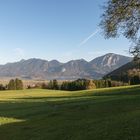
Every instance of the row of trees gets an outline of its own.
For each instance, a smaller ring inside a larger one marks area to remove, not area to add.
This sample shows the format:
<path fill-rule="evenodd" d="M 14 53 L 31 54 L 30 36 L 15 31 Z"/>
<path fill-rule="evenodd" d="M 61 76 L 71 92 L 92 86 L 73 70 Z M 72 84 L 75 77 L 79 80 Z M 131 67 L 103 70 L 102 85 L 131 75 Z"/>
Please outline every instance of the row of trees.
<path fill-rule="evenodd" d="M 70 82 L 63 82 L 61 85 L 61 90 L 67 90 L 71 91 L 82 90 L 91 89 L 95 89 L 96 87 L 95 83 L 91 80 L 83 79 L 78 79 L 78 80 Z"/>
<path fill-rule="evenodd" d="M 133 69 L 129 70 L 124 76 L 123 74 L 121 80 L 124 81 L 128 82 L 130 86 L 131 85 L 135 85 L 140 84 L 140 69 Z"/>
<path fill-rule="evenodd" d="M 140 84 L 140 69 L 132 69 L 127 72 L 129 84 L 132 85 Z"/>
<path fill-rule="evenodd" d="M 125 86 L 129 84 L 127 83 L 125 83 L 121 81 L 115 81 L 108 79 L 110 80 L 94 80 L 94 82 L 97 88 L 105 88 L 112 87 Z"/>
<path fill-rule="evenodd" d="M 23 84 L 22 80 L 15 78 L 17 79 L 11 79 L 7 85 L 0 84 L 0 90 L 22 90 L 23 88 Z"/>
<path fill-rule="evenodd" d="M 127 83 L 125 83 L 120 81 L 104 80 L 95 80 L 81 79 L 77 79 L 79 80 L 71 81 L 65 81 L 61 83 L 57 83 L 59 82 L 56 80 L 52 80 L 47 84 L 43 83 L 42 86 L 43 89 L 47 89 L 60 90 L 66 90 L 70 91 L 85 90 L 90 89 L 101 88 L 114 87 L 121 86 L 125 86 L 129 84 Z"/>
<path fill-rule="evenodd" d="M 57 80 L 50 80 L 50 82 L 48 84 L 44 83 L 42 85 L 43 90 L 44 89 L 48 89 L 59 90 L 60 89 L 60 85 L 59 85 Z"/>
<path fill-rule="evenodd" d="M 125 72 L 121 72 L 118 74 L 111 75 L 110 77 L 106 77 L 111 79 L 113 80 L 120 81 L 123 83 L 127 83 L 129 85 L 135 85 L 140 84 L 140 69 L 136 68 L 132 69 L 129 69 L 129 70 Z"/>
<path fill-rule="evenodd" d="M 8 89 L 11 90 L 22 90 L 23 88 L 23 84 L 22 80 L 15 78 L 17 79 L 11 79 L 8 84 Z"/>
<path fill-rule="evenodd" d="M 65 81 L 61 83 L 57 83 L 59 82 L 56 80 L 52 80 L 47 84 L 43 83 L 42 86 L 43 89 L 47 89 L 62 90 L 74 91 L 81 90 L 92 89 L 96 88 L 96 87 L 95 83 L 91 80 L 83 79 L 77 79 L 79 80 L 71 81 Z"/>
<path fill-rule="evenodd" d="M 127 77 L 128 75 L 125 76 L 125 82 L 123 81 L 104 80 L 94 80 L 80 79 L 73 81 L 67 81 L 61 82 L 61 83 L 56 80 L 52 80 L 48 83 L 47 84 L 45 83 L 41 84 L 40 82 L 39 86 L 36 87 L 36 86 L 33 88 L 51 89 L 56 90 L 65 90 L 72 91 L 83 90 L 99 88 L 104 88 L 111 87 L 124 86 L 129 85 L 140 84 L 140 75 L 136 75 L 136 71 L 133 75 L 131 71 L 131 79 L 129 76 L 129 78 Z M 0 90 L 22 90 L 23 88 L 23 84 L 22 80 L 16 79 L 11 79 L 8 84 L 4 86 L 5 85 L 0 84 Z M 27 88 L 29 89 L 28 86 Z"/>

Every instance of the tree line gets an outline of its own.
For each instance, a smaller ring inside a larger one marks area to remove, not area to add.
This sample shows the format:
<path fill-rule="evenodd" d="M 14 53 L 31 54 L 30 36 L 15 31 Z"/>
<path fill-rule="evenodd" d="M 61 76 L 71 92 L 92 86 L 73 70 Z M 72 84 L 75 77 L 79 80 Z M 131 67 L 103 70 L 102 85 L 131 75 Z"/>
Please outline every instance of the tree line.
<path fill-rule="evenodd" d="M 121 81 L 117 81 L 109 79 L 104 79 L 106 80 L 94 80 L 94 82 L 97 88 L 104 88 L 115 87 L 122 86 L 126 86 L 129 84 Z"/>
<path fill-rule="evenodd" d="M 65 81 L 60 83 L 59 84 L 57 80 L 52 80 L 47 84 L 43 83 L 42 86 L 43 89 L 47 89 L 62 90 L 75 91 L 79 90 L 94 89 L 96 88 L 96 86 L 94 82 L 92 81 L 94 80 L 81 79 L 77 79 L 79 80 L 71 81 Z"/>
<path fill-rule="evenodd" d="M 28 84 L 27 89 L 38 88 L 47 89 L 56 90 L 60 90 L 73 91 L 84 90 L 100 88 L 107 88 L 112 87 L 125 86 L 129 85 L 140 84 L 140 77 L 138 78 L 135 70 L 135 74 L 134 72 L 130 74 L 132 79 L 124 77 L 122 78 L 127 78 L 123 81 L 114 81 L 110 79 L 93 80 L 85 79 L 78 79 L 74 81 L 65 81 L 61 82 L 54 79 L 55 80 L 51 80 L 47 83 L 38 83 L 33 87 L 29 85 Z M 11 79 L 7 85 L 0 84 L 0 90 L 22 90 L 24 87 L 22 80 L 21 80 L 17 78 L 15 79 Z"/>
<path fill-rule="evenodd" d="M 11 79 L 7 85 L 0 84 L 0 90 L 22 90 L 23 88 L 23 84 L 22 80 L 21 80 L 17 78 L 15 79 Z"/>
<path fill-rule="evenodd" d="M 61 90 L 71 91 L 84 90 L 99 88 L 105 88 L 112 87 L 125 86 L 129 84 L 127 83 L 126 83 L 119 81 L 113 81 L 109 79 L 110 80 L 95 80 L 81 79 L 77 79 L 79 80 L 71 81 L 67 81 L 59 82 L 56 80 L 50 80 L 50 82 L 48 83 L 43 83 L 42 86 L 43 89 Z"/>
<path fill-rule="evenodd" d="M 140 84 L 140 69 L 134 69 L 136 68 L 132 69 L 131 69 L 124 73 L 120 73 L 119 75 L 113 75 L 109 77 L 113 80 L 119 81 L 123 83 L 128 83 L 128 85 L 135 85 Z"/>

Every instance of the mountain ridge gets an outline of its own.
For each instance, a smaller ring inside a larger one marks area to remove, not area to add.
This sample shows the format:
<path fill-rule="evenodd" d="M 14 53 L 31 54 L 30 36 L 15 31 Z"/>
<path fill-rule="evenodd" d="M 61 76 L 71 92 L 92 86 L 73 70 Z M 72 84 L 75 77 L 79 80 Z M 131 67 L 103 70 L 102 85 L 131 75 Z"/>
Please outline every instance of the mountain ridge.
<path fill-rule="evenodd" d="M 49 79 L 47 80 L 54 79 L 58 79 L 65 80 L 81 78 L 90 78 L 97 79 L 101 78 L 108 73 L 131 61 L 133 59 L 132 58 L 125 56 L 112 53 L 108 53 L 108 54 L 98 57 L 90 61 L 87 61 L 84 59 L 71 60 L 65 63 L 59 62 L 58 60 L 54 60 L 56 59 L 50 61 L 42 59 L 35 58 L 31 58 L 27 60 L 25 60 L 23 59 L 17 62 L 12 63 L 8 63 L 4 65 L 0 65 L 0 77 L 16 77 L 32 79 Z"/>

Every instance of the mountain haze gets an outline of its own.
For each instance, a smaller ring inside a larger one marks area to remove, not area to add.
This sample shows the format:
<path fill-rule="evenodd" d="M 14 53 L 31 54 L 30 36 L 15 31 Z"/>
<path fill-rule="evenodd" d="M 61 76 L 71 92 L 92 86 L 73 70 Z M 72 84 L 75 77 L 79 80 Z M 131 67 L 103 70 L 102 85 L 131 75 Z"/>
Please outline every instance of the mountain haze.
<path fill-rule="evenodd" d="M 97 79 L 101 78 L 108 73 L 109 73 L 114 70 L 129 62 L 133 59 L 132 58 L 116 54 L 110 53 L 103 56 L 96 58 L 89 62 L 83 59 L 76 60 L 72 60 L 66 63 L 62 63 L 56 60 L 49 61 L 45 60 L 39 59 L 34 58 L 26 60 L 22 60 L 18 62 L 12 63 L 8 63 L 4 65 L 0 65 L 0 77 L 17 77 L 29 79 L 48 79 L 48 80 L 52 79 L 67 80 L 81 78 L 90 78 Z"/>

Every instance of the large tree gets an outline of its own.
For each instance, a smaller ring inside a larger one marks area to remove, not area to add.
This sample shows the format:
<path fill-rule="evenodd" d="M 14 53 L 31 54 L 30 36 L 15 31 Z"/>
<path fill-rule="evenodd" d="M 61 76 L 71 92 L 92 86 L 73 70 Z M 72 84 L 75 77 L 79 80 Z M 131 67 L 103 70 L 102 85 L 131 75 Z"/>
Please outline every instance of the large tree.
<path fill-rule="evenodd" d="M 106 38 L 114 37 L 118 37 L 121 33 L 122 34 L 128 39 L 132 41 L 134 45 L 130 50 L 130 54 L 131 52 L 134 56 L 135 57 L 140 58 L 140 51 L 138 51 L 138 49 L 140 50 L 140 12 L 140 0 L 108 0 L 108 1 L 104 6 L 104 14 L 102 15 L 102 19 L 100 24 L 104 32 Z"/>

